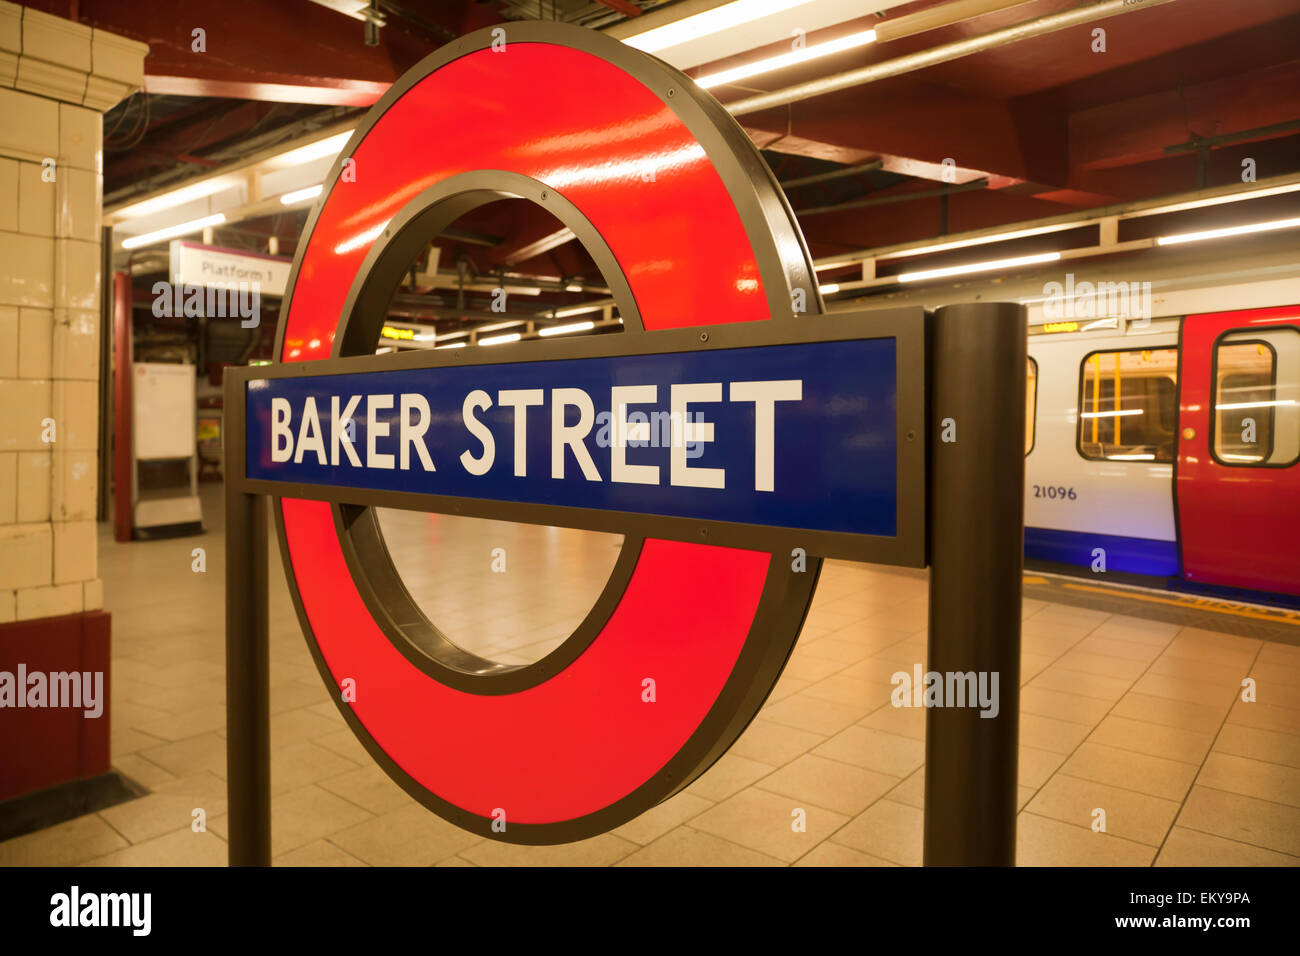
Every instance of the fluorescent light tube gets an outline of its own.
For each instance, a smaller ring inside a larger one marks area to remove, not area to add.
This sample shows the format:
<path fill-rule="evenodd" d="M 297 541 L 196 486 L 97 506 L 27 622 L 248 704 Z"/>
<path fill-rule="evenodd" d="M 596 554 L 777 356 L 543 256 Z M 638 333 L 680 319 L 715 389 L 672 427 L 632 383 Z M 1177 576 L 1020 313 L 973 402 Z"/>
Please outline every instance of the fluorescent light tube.
<path fill-rule="evenodd" d="M 625 38 L 623 43 L 646 52 L 655 53 L 706 36 L 722 32 L 753 21 L 805 5 L 812 0 L 734 0 L 734 2 Z"/>
<path fill-rule="evenodd" d="M 220 213 L 212 215 L 152 232 L 126 238 L 121 242 L 122 248 L 133 249 L 160 241 L 196 232 L 208 227 L 223 224 L 226 220 L 225 214 Z"/>
<path fill-rule="evenodd" d="M 867 45 L 875 40 L 875 30 L 868 30 L 799 50 L 782 54 L 701 77 L 695 80 L 697 85 L 705 89 L 737 81 L 832 54 Z"/>
<path fill-rule="evenodd" d="M 284 194 L 280 198 L 280 202 L 285 205 L 291 205 L 305 200 L 317 198 L 323 190 L 323 184 L 316 184 L 316 185 Z"/>
<path fill-rule="evenodd" d="M 1155 241 L 1161 246 L 1198 241 L 1284 229 L 1300 226 L 1300 217 L 1276 220 L 1216 229 L 1184 233 L 1160 237 Z"/>
<path fill-rule="evenodd" d="M 899 282 L 909 282 L 995 270 L 1056 261 L 1062 257 L 1058 251 L 1021 257 L 995 260 L 957 266 L 903 273 L 896 277 Z"/>
<path fill-rule="evenodd" d="M 589 321 L 556 326 L 545 327 L 538 330 L 540 336 L 546 337 L 590 330 L 594 328 L 594 323 Z"/>

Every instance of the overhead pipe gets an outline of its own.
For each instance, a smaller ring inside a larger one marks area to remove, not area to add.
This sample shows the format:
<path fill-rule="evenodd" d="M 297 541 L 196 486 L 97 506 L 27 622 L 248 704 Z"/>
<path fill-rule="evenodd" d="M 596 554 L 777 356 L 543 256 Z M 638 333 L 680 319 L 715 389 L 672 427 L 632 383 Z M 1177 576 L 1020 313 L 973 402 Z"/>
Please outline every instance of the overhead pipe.
<path fill-rule="evenodd" d="M 724 104 L 728 112 L 735 116 L 745 115 L 914 71 L 1019 41 L 1118 15 L 1170 3 L 1174 0 L 1102 0 L 1096 3 L 1048 15 L 1004 28 L 820 79 Z"/>

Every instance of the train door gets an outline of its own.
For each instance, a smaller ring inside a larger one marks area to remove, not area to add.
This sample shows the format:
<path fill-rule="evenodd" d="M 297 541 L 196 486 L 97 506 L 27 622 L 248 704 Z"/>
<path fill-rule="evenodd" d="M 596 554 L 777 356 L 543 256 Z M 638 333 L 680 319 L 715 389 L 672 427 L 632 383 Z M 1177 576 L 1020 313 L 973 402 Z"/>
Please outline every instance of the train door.
<path fill-rule="evenodd" d="M 1072 334 L 1031 336 L 1030 345 L 1037 396 L 1037 418 L 1033 446 L 1026 460 L 1025 546 L 1028 560 L 1110 571 L 1165 577 L 1178 573 L 1172 482 L 1177 419 L 1177 326 L 1173 323 L 1155 322 L 1137 334 Z"/>
<path fill-rule="evenodd" d="M 1186 316 L 1181 331 L 1180 429 L 1176 487 L 1183 574 L 1188 581 L 1283 593 L 1300 594 L 1300 306 Z"/>

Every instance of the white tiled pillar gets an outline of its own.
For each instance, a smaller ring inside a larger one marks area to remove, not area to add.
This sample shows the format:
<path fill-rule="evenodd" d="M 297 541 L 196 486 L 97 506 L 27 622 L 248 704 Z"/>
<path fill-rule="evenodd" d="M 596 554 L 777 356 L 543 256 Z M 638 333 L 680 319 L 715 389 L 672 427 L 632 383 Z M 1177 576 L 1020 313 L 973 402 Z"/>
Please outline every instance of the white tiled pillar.
<path fill-rule="evenodd" d="M 98 393 L 100 321 L 100 227 L 102 188 L 102 112 L 141 86 L 146 45 L 0 0 L 0 623 L 96 610 L 103 602 L 97 571 L 95 521 L 98 448 Z"/>

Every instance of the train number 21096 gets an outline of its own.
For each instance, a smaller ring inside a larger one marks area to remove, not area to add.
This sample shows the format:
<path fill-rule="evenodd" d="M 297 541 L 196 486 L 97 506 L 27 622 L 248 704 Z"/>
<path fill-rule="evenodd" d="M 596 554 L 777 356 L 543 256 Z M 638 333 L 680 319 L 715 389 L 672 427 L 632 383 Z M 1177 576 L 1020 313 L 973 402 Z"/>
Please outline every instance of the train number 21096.
<path fill-rule="evenodd" d="M 1076 490 L 1072 487 L 1058 486 L 1044 486 L 1035 484 L 1033 486 L 1035 498 L 1063 499 L 1076 500 L 1077 496 Z"/>

